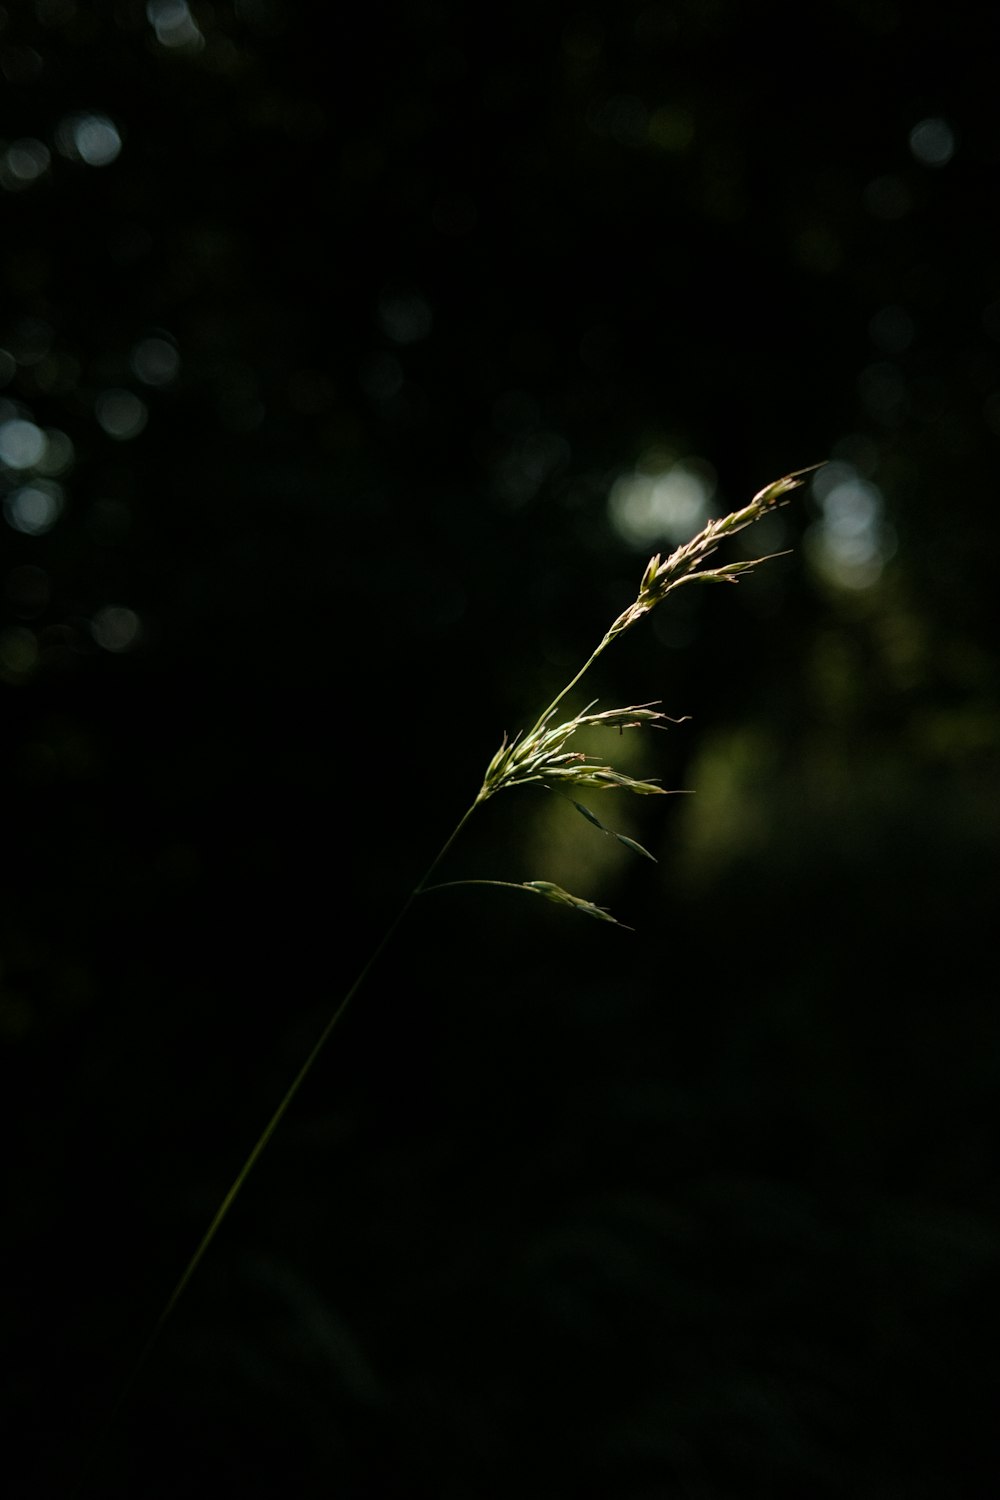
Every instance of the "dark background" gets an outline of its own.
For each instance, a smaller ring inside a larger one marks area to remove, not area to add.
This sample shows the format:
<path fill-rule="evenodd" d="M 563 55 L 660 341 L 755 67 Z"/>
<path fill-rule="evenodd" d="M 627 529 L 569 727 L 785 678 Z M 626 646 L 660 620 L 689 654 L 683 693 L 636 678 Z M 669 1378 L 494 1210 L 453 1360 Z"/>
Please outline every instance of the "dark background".
<path fill-rule="evenodd" d="M 0 379 L 4 849 L 0 1016 L 5 1104 L 5 1465 L 29 1496 L 69 1493 L 158 1312 L 250 1146 L 329 1014 L 475 791 L 502 733 L 530 722 L 633 596 L 647 556 L 678 538 L 622 534 L 608 501 L 635 475 L 687 460 L 719 515 L 793 467 L 834 461 L 748 549 L 793 549 L 735 589 L 685 589 L 594 670 L 601 707 L 659 698 L 684 727 L 610 743 L 620 762 L 696 795 L 597 808 L 660 856 L 655 869 L 530 790 L 483 808 L 449 858 L 446 874 L 553 879 L 612 907 L 634 935 L 504 890 L 442 892 L 417 906 L 353 1006 L 237 1204 L 81 1486 L 99 1496 L 588 1497 L 603 1500 L 980 1495 L 994 1457 L 998 1258 L 996 1140 L 1000 1037 L 992 963 L 998 892 L 994 538 L 1000 429 L 1000 136 L 992 8 L 850 0 L 804 8 L 714 0 L 577 5 L 370 4 L 357 13 L 299 3 L 35 0 L 0 10 Z"/>

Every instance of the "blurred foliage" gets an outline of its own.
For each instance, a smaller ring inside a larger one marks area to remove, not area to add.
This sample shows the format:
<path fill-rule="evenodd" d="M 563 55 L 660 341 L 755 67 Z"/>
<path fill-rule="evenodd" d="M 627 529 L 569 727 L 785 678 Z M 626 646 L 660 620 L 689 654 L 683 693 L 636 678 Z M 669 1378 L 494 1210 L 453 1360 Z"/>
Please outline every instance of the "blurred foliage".
<path fill-rule="evenodd" d="M 647 556 L 793 467 L 832 460 L 760 548 L 792 551 L 733 590 L 684 591 L 595 674 L 602 705 L 655 699 L 693 721 L 658 737 L 638 771 L 695 791 L 615 822 L 661 857 L 658 872 L 532 792 L 484 809 L 450 860 L 450 873 L 563 880 L 637 925 L 634 938 L 503 892 L 436 895 L 411 918 L 247 1188 L 90 1479 L 93 1494 L 139 1497 L 229 1492 L 450 1497 L 977 1496 L 995 1453 L 998 1030 L 987 951 L 998 894 L 995 477 L 1000 418 L 1000 257 L 990 214 L 1000 143 L 988 9 L 834 0 L 806 10 L 722 0 L 473 9 L 442 0 L 327 11 L 277 0 L 27 0 L 0 8 L 0 491 L 0 646 L 7 867 L 0 927 L 0 1033 L 10 1114 L 6 1400 L 25 1496 L 64 1492 L 158 1310 L 259 1128 L 381 931 L 471 797 L 502 734 L 532 720 L 634 594 Z"/>

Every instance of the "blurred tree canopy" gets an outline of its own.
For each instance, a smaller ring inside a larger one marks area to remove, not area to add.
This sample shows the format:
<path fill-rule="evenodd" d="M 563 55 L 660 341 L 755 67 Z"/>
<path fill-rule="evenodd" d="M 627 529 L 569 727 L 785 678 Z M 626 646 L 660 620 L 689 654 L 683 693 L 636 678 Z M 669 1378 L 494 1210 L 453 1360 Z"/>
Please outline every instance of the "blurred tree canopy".
<path fill-rule="evenodd" d="M 235 1492 L 433 1497 L 977 1496 L 995 1448 L 998 1026 L 988 952 L 998 893 L 995 478 L 1000 425 L 1000 247 L 991 209 L 1000 161 L 991 8 L 831 0 L 807 9 L 716 0 L 467 7 L 443 0 L 326 9 L 275 0 L 26 0 L 0 7 L 0 492 L 0 657 L 6 868 L 0 926 L 0 1032 L 9 1126 L 6 1408 L 23 1495 L 67 1493 L 159 1309 L 257 1133 L 341 995 L 472 795 L 501 736 L 532 720 L 632 597 L 645 563 L 787 470 L 828 461 L 790 507 L 733 546 L 785 554 L 733 589 L 687 590 L 599 664 L 590 694 L 604 706 L 657 699 L 686 725 L 620 748 L 644 774 L 697 795 L 599 812 L 657 853 L 655 871 L 538 792 L 498 797 L 449 856 L 448 874 L 558 880 L 637 926 L 626 935 L 504 892 L 444 892 L 418 906 L 356 1003 L 223 1230 L 83 1488 L 133 1498 Z"/>

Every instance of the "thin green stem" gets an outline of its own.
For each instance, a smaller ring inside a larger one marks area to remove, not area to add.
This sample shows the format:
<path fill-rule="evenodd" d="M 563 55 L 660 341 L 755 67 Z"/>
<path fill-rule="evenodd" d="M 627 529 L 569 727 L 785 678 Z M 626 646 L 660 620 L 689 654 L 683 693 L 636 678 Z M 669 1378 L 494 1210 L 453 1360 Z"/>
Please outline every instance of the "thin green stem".
<path fill-rule="evenodd" d="M 390 931 L 394 930 L 417 895 L 424 891 L 427 881 L 444 858 L 483 799 L 481 792 L 463 815 L 420 880 L 414 888 Z"/>
<path fill-rule="evenodd" d="M 572 679 L 564 686 L 539 717 L 526 738 L 530 739 L 542 726 L 560 703 L 582 679 L 601 654 L 612 638 L 607 634 L 598 646 Z"/>
<path fill-rule="evenodd" d="M 470 878 L 438 883 L 431 886 L 422 886 L 421 893 L 425 894 L 441 890 L 463 886 L 491 886 L 521 890 L 526 888 L 523 883 L 481 878 Z"/>
<path fill-rule="evenodd" d="M 253 1169 L 266 1148 L 343 1015 L 399 928 L 418 894 L 424 891 L 427 881 L 449 851 L 481 799 L 477 797 L 463 815 L 419 881 L 411 891 L 356 978 L 334 1009 L 305 1060 L 242 1164 L 162 1310 L 119 1393 L 111 1412 L 83 1470 L 74 1495 L 100 1455 L 115 1424 L 159 1340 L 162 1332 L 199 1267 Z"/>

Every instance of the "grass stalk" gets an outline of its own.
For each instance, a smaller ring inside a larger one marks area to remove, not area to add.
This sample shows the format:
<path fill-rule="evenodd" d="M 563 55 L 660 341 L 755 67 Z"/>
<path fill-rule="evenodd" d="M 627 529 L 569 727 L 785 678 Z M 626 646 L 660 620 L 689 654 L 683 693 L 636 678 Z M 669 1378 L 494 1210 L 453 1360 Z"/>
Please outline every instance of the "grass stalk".
<path fill-rule="evenodd" d="M 349 989 L 336 1005 L 313 1046 L 243 1162 L 163 1308 L 125 1382 L 83 1473 L 91 1471 L 167 1324 L 251 1174 L 348 1007 L 391 942 L 418 896 L 463 885 L 499 887 L 525 891 L 601 921 L 622 925 L 604 909 L 545 880 L 517 882 L 491 879 L 468 879 L 428 884 L 480 804 L 499 792 L 534 783 L 564 794 L 569 787 L 592 791 L 625 790 L 641 795 L 662 795 L 666 790 L 652 781 L 639 781 L 589 755 L 569 747 L 578 730 L 600 727 L 620 730 L 677 723 L 648 703 L 594 713 L 594 702 L 572 718 L 556 724 L 556 711 L 613 641 L 632 627 L 679 586 L 692 582 L 735 582 L 767 558 L 742 560 L 717 567 L 708 565 L 722 541 L 748 527 L 782 503 L 817 465 L 789 474 L 758 493 L 748 505 L 708 525 L 664 560 L 658 555 L 649 560 L 635 601 L 616 619 L 574 677 L 555 696 L 528 732 L 503 743 L 488 765 L 481 788 L 395 916 Z M 606 827 L 588 807 L 570 798 L 577 810 L 595 826 L 646 858 L 654 857 L 633 840 Z"/>

